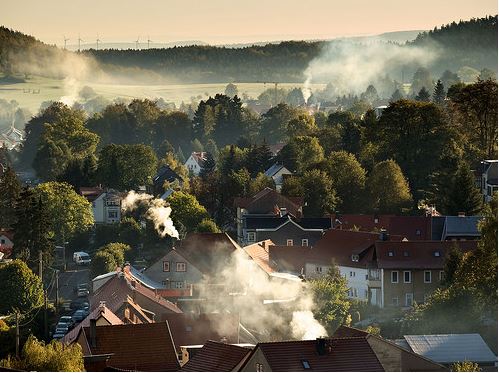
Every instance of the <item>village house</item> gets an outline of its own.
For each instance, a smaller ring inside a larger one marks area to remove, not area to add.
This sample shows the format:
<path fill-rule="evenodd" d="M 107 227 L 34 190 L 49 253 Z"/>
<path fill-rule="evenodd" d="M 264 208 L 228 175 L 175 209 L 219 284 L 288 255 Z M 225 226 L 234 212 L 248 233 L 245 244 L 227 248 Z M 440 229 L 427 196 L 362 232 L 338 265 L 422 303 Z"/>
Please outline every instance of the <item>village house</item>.
<path fill-rule="evenodd" d="M 118 223 L 121 218 L 121 205 L 122 197 L 121 193 L 111 189 L 105 190 L 98 188 L 81 187 L 80 192 L 91 204 L 95 224 L 107 224 Z"/>
<path fill-rule="evenodd" d="M 288 215 L 300 219 L 302 215 L 303 198 L 297 197 L 287 197 L 283 196 L 274 190 L 268 187 L 251 197 L 239 197 L 234 199 L 234 206 L 236 207 L 237 225 L 237 239 L 239 244 L 243 246 L 257 241 L 256 235 L 254 229 L 258 228 L 258 225 L 253 225 L 248 232 L 247 227 L 246 219 L 250 218 L 281 217 Z"/>
<path fill-rule="evenodd" d="M 462 215 L 458 216 L 440 216 L 432 217 L 432 224 L 431 239 L 434 240 L 446 241 L 467 240 L 475 240 L 480 238 L 480 232 L 478 228 L 478 224 L 482 217 L 478 216 L 467 216 Z"/>
<path fill-rule="evenodd" d="M 445 367 L 430 360 L 408 351 L 389 341 L 356 329 L 341 327 L 337 334 L 332 337 L 322 337 L 312 340 L 274 342 L 258 343 L 249 355 L 244 360 L 239 371 L 270 371 L 289 372 L 312 371 L 375 371 L 444 371 Z"/>
<path fill-rule="evenodd" d="M 176 184 L 180 187 L 184 184 L 182 179 L 176 172 L 171 169 L 169 165 L 164 165 L 159 168 L 157 174 L 153 178 L 153 184 L 151 187 L 151 193 L 155 196 L 162 196 L 169 188 L 165 188 L 165 184 L 171 185 Z"/>
<path fill-rule="evenodd" d="M 205 152 L 192 152 L 188 159 L 187 160 L 184 164 L 185 168 L 186 167 L 190 174 L 195 175 L 193 176 L 198 176 L 203 168 L 205 160 L 206 162 L 209 153 Z"/>
<path fill-rule="evenodd" d="M 12 253 L 14 236 L 14 231 L 10 229 L 0 229 L 0 252 L 4 254 L 4 258 L 6 259 L 10 257 Z"/>
<path fill-rule="evenodd" d="M 111 370 L 128 371 L 178 371 L 180 366 L 171 335 L 170 329 L 167 322 L 141 324 L 111 325 L 96 326 L 96 320 L 90 320 L 90 326 L 81 328 L 76 341 L 82 347 L 85 369 L 89 371 L 107 371 Z"/>
<path fill-rule="evenodd" d="M 483 196 L 483 200 L 487 203 L 491 201 L 494 193 L 498 191 L 498 160 L 486 160 L 481 162 L 481 168 L 480 189 Z"/>
<path fill-rule="evenodd" d="M 276 187 L 276 189 L 279 193 L 281 191 L 283 183 L 285 176 L 292 175 L 292 174 L 284 165 L 275 163 L 270 168 L 265 171 L 265 176 L 272 178 Z"/>
<path fill-rule="evenodd" d="M 253 346 L 243 346 L 208 340 L 195 354 L 184 366 L 183 364 L 181 371 L 192 372 L 223 372 L 238 371 L 240 366 L 244 363 L 245 359 L 251 352 Z"/>

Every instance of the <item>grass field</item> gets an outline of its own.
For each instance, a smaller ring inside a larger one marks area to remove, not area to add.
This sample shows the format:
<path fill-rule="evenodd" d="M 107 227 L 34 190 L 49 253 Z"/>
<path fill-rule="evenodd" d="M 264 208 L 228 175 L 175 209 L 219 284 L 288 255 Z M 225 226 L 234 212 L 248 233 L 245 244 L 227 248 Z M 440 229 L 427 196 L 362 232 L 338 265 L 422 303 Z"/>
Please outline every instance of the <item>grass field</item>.
<path fill-rule="evenodd" d="M 27 108 L 33 113 L 37 113 L 41 103 L 50 100 L 54 101 L 59 100 L 63 97 L 75 94 L 84 86 L 90 86 L 98 94 L 110 100 L 120 97 L 129 99 L 136 98 L 162 98 L 168 102 L 173 102 L 178 106 L 182 101 L 188 103 L 192 98 L 205 99 L 209 96 L 218 93 L 223 93 L 227 83 L 209 84 L 163 85 L 124 85 L 100 84 L 89 82 L 80 82 L 51 79 L 39 77 L 32 77 L 21 83 L 0 84 L 0 99 L 11 100 L 16 100 L 20 107 Z M 240 95 L 244 93 L 251 97 L 256 98 L 260 93 L 269 88 L 274 88 L 274 84 L 252 83 L 237 83 Z M 278 88 L 287 88 L 300 87 L 298 83 L 280 83 Z M 316 84 L 311 86 L 313 90 L 323 88 L 325 84 Z"/>

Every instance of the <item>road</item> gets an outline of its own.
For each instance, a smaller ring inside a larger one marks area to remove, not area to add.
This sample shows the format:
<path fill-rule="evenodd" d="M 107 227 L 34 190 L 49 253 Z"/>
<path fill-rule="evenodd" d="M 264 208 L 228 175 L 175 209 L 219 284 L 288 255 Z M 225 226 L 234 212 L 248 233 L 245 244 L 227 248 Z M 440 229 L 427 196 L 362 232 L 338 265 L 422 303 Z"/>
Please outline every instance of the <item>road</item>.
<path fill-rule="evenodd" d="M 88 266 L 69 266 L 66 271 L 59 271 L 59 296 L 60 302 L 72 300 L 77 298 L 77 296 L 74 292 L 74 288 L 79 284 L 84 283 L 88 283 L 90 287 L 89 270 Z M 56 287 L 53 285 L 49 292 L 48 297 L 51 301 L 55 301 L 56 295 Z"/>

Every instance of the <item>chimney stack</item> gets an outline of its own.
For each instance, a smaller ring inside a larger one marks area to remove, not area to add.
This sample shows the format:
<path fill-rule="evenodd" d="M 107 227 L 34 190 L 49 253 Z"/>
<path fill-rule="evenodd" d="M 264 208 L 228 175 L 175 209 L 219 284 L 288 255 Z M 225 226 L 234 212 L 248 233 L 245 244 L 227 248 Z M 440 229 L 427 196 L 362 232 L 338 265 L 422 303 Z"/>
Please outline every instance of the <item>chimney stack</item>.
<path fill-rule="evenodd" d="M 458 217 L 465 217 L 465 215 L 466 217 L 465 212 L 458 212 Z"/>
<path fill-rule="evenodd" d="M 326 338 L 322 337 L 320 337 L 316 339 L 316 349 L 318 354 L 321 355 L 321 356 L 326 354 Z"/>
<path fill-rule="evenodd" d="M 96 338 L 96 319 L 91 319 L 90 322 L 90 345 L 92 348 L 96 348 L 97 347 Z"/>

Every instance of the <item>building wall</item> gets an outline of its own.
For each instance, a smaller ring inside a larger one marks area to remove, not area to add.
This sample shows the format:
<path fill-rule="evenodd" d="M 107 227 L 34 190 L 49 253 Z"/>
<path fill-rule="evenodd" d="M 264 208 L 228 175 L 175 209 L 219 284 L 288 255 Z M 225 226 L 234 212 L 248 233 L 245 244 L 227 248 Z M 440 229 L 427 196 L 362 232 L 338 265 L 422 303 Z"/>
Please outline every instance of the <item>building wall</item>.
<path fill-rule="evenodd" d="M 201 169 L 199 165 L 192 155 L 188 158 L 188 159 L 184 165 L 188 170 L 188 171 L 197 176 L 201 171 Z"/>
<path fill-rule="evenodd" d="M 104 206 L 105 202 L 104 201 L 104 196 L 105 194 L 103 193 L 96 199 L 92 202 L 92 209 L 94 217 L 94 220 L 96 224 L 101 224 L 105 223 Z"/>
<path fill-rule="evenodd" d="M 146 276 L 157 282 L 161 283 L 168 288 L 177 288 L 177 283 L 182 282 L 183 284 L 182 288 L 186 288 L 190 284 L 195 284 L 201 282 L 203 275 L 199 270 L 189 263 L 179 254 L 175 250 L 171 250 L 166 256 L 152 265 L 144 272 Z M 176 263 L 180 263 L 181 262 L 186 263 L 186 270 L 182 272 L 177 271 Z M 164 271 L 164 262 L 169 262 L 169 271 Z"/>
<path fill-rule="evenodd" d="M 283 167 L 273 176 L 272 177 L 276 186 L 276 190 L 279 192 L 280 192 L 282 187 L 283 181 L 283 175 L 290 175 L 292 174 L 290 171 Z"/>
<path fill-rule="evenodd" d="M 419 304 L 423 303 L 425 299 L 425 295 L 427 296 L 436 290 L 440 283 L 440 274 L 441 270 L 427 270 L 431 272 L 431 283 L 424 283 L 424 274 L 425 270 L 410 270 L 411 274 L 411 283 L 404 283 L 404 270 L 398 270 L 384 269 L 383 274 L 383 295 L 384 307 L 406 307 L 406 294 L 413 293 L 413 301 Z M 392 271 L 398 272 L 398 283 L 392 283 Z M 395 306 L 393 302 L 393 298 L 398 298 L 398 306 Z"/>
<path fill-rule="evenodd" d="M 244 365 L 240 370 L 240 371 L 249 372 L 253 372 L 257 371 L 256 366 L 257 363 L 262 365 L 263 367 L 264 368 L 260 371 L 265 371 L 267 372 L 272 371 L 270 366 L 261 350 L 258 347 L 251 357 Z"/>
<path fill-rule="evenodd" d="M 268 230 L 257 230 L 256 233 L 256 242 L 257 242 L 269 239 L 273 241 L 275 245 L 279 245 L 286 246 L 288 238 L 293 240 L 293 245 L 298 246 L 302 246 L 302 239 L 308 239 L 308 246 L 314 246 L 319 240 L 323 234 L 322 230 L 315 231 L 309 230 L 304 230 L 292 223 L 289 222 L 279 229 L 274 231 Z M 246 230 L 247 233 L 251 231 Z"/>

